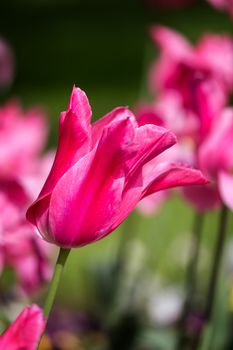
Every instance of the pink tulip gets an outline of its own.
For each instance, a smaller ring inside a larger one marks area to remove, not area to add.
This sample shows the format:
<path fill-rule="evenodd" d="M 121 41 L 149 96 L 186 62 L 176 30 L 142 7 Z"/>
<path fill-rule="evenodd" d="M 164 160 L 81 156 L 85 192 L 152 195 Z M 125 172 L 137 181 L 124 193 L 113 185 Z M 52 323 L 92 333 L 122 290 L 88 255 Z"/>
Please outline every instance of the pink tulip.
<path fill-rule="evenodd" d="M 174 133 L 152 124 L 147 124 L 139 127 L 132 112 L 123 107 L 117 108 L 93 124 L 90 124 L 91 110 L 86 94 L 78 88 L 74 88 L 71 97 L 67 112 L 63 112 L 60 119 L 59 142 L 55 161 L 47 180 L 38 198 L 27 211 L 27 219 L 36 226 L 43 239 L 63 247 L 75 247 L 82 246 L 101 239 L 114 230 L 129 214 L 133 210 L 140 200 L 150 194 L 166 188 L 187 184 L 202 184 L 207 182 L 200 172 L 186 167 L 168 163 L 157 164 L 149 173 L 144 166 L 162 152 L 176 143 Z"/>
<path fill-rule="evenodd" d="M 43 112 L 37 108 L 31 109 L 25 112 L 22 109 L 18 102 L 12 102 L 7 103 L 6 105 L 0 108 L 0 177 L 14 177 L 18 178 L 18 175 L 24 174 L 28 171 L 28 167 L 31 167 L 31 162 L 35 160 L 38 157 L 45 145 L 47 134 L 47 126 L 45 116 Z"/>
<path fill-rule="evenodd" d="M 172 85 L 176 83 L 177 73 L 183 81 L 183 78 L 182 74 L 187 74 L 186 70 L 191 69 L 189 74 L 193 74 L 197 81 L 214 77 L 214 78 L 218 80 L 226 87 L 232 90 L 233 78 L 233 41 L 228 35 L 205 34 L 199 41 L 196 46 L 192 46 L 186 38 L 177 32 L 168 28 L 160 26 L 156 26 L 151 28 L 151 37 L 155 44 L 159 46 L 160 50 L 160 56 L 154 67 L 155 72 L 151 77 L 152 85 L 160 89 L 178 87 Z"/>
<path fill-rule="evenodd" d="M 151 29 L 152 38 L 157 45 L 159 45 L 161 52 L 159 59 L 154 64 L 150 73 L 150 81 L 153 90 L 158 91 L 162 95 L 172 91 L 180 95 L 182 106 L 189 113 L 191 112 L 195 114 L 200 126 L 196 143 L 199 144 L 205 138 L 209 131 L 213 120 L 221 111 L 226 104 L 229 94 L 233 88 L 233 41 L 228 36 L 206 35 L 194 47 L 180 34 L 167 28 L 158 26 Z"/>
<path fill-rule="evenodd" d="M 210 70 L 220 81 L 223 81 L 224 85 L 231 91 L 233 87 L 233 70 L 232 66 L 233 62 L 233 39 L 226 35 L 208 34 L 203 35 L 195 47 L 195 56 L 196 64 L 200 66 Z"/>
<path fill-rule="evenodd" d="M 13 54 L 10 48 L 6 42 L 1 38 L 0 39 L 0 90 L 8 88 L 12 83 L 14 75 L 14 59 Z"/>
<path fill-rule="evenodd" d="M 45 320 L 42 311 L 37 305 L 33 305 L 24 309 L 13 323 L 5 331 L 0 337 L 0 350 L 35 350 L 39 340 L 44 330 L 45 324 Z"/>
<path fill-rule="evenodd" d="M 215 121 L 211 131 L 205 141 L 201 145 L 197 155 L 198 161 L 198 165 L 205 175 L 209 177 L 212 183 L 211 185 L 204 187 L 196 188 L 195 194 L 191 188 L 187 188 L 184 190 L 185 194 L 199 210 L 204 210 L 213 208 L 222 203 L 223 203 L 231 209 L 233 210 L 233 178 L 232 174 L 233 162 L 233 108 L 226 108 Z"/>

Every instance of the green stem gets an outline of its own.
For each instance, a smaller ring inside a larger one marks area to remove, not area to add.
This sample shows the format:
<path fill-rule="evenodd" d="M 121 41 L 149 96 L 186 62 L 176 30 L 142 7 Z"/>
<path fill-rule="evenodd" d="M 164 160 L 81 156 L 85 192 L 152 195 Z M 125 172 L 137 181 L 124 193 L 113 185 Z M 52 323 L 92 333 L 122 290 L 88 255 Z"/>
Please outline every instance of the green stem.
<path fill-rule="evenodd" d="M 206 302 L 205 313 L 206 318 L 209 320 L 211 319 L 212 315 L 216 292 L 217 281 L 218 279 L 221 261 L 223 253 L 224 244 L 226 235 L 227 221 L 227 217 L 228 211 L 227 207 L 223 205 L 221 210 L 219 224 L 218 235 L 216 243 L 213 261 L 211 276 L 209 284 Z"/>
<path fill-rule="evenodd" d="M 197 212 L 195 215 L 192 241 L 191 245 L 190 258 L 186 279 L 187 301 L 187 308 L 191 306 L 193 302 L 193 296 L 196 290 L 197 280 L 197 270 L 200 251 L 200 247 L 201 239 L 204 223 L 204 214 Z"/>
<path fill-rule="evenodd" d="M 53 306 L 59 283 L 62 273 L 64 267 L 67 259 L 69 255 L 71 249 L 61 248 L 60 249 L 56 263 L 51 281 L 48 292 L 45 302 L 44 309 L 44 315 L 46 318 L 46 324 L 47 324 L 50 313 Z M 37 349 L 38 350 L 41 340 L 40 338 Z"/>
<path fill-rule="evenodd" d="M 47 296 L 44 307 L 44 314 L 47 319 L 48 320 L 52 307 L 53 306 L 59 283 L 62 273 L 65 264 L 70 252 L 70 249 L 60 248 L 59 254 L 57 260 L 54 271 L 53 275 L 49 288 Z"/>
<path fill-rule="evenodd" d="M 194 294 L 196 290 L 197 272 L 197 267 L 199 258 L 201 238 L 204 224 L 204 214 L 199 212 L 195 212 L 193 224 L 192 235 L 191 241 L 190 256 L 187 268 L 186 281 L 186 296 L 182 313 L 179 325 L 179 329 L 180 331 L 177 343 L 176 350 L 182 350 L 186 346 L 187 338 L 186 329 L 186 321 L 187 317 L 191 310 L 193 304 Z"/>
<path fill-rule="evenodd" d="M 227 221 L 228 215 L 228 210 L 226 206 L 222 205 L 221 211 L 220 213 L 218 231 L 213 258 L 211 274 L 207 291 L 206 301 L 204 309 L 204 315 L 205 325 L 211 321 L 215 300 L 216 294 L 218 277 L 224 248 L 224 244 L 226 236 Z M 193 350 L 197 350 L 201 342 L 202 335 L 203 333 L 204 327 L 202 327 L 194 339 L 191 348 Z"/>

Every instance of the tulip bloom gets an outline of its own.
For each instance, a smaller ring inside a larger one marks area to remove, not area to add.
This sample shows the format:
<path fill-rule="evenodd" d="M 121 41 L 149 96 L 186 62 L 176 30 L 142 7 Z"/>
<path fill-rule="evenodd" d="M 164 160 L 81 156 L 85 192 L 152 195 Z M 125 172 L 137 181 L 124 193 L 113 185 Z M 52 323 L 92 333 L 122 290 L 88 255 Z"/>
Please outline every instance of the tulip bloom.
<path fill-rule="evenodd" d="M 233 178 L 232 174 L 233 162 L 233 108 L 226 108 L 215 121 L 210 133 L 199 149 L 197 155 L 197 164 L 206 176 L 211 180 L 211 184 L 207 186 L 196 187 L 194 192 L 192 188 L 183 189 L 186 196 L 195 206 L 200 211 L 211 209 L 223 203 L 233 211 Z"/>
<path fill-rule="evenodd" d="M 17 178 L 27 173 L 29 168 L 31 168 L 31 164 L 37 159 L 44 147 L 47 139 L 47 125 L 45 115 L 40 109 L 36 108 L 29 109 L 25 113 L 22 109 L 19 103 L 15 101 L 10 101 L 0 108 L 0 178 L 4 177 L 8 178 Z"/>
<path fill-rule="evenodd" d="M 53 166 L 46 182 L 37 200 L 32 204 L 27 213 L 28 220 L 37 227 L 42 238 L 61 247 L 79 247 L 101 239 L 106 236 L 121 224 L 141 199 L 157 191 L 171 187 L 188 184 L 203 184 L 207 182 L 199 171 L 171 163 L 159 163 L 149 171 L 144 166 L 166 149 L 176 143 L 176 139 L 173 133 L 161 127 L 150 124 L 139 126 L 133 114 L 128 109 L 123 107 L 117 108 L 93 124 L 90 124 L 91 110 L 88 100 L 84 92 L 74 87 L 67 112 L 61 113 L 58 149 Z"/>
<path fill-rule="evenodd" d="M 154 67 L 155 71 L 152 74 L 151 79 L 152 87 L 154 86 L 159 89 L 168 88 L 177 88 L 181 90 L 185 79 L 188 78 L 193 78 L 193 82 L 200 80 L 206 80 L 214 78 L 220 82 L 223 86 L 225 88 L 232 90 L 233 86 L 233 69 L 232 65 L 233 61 L 233 42 L 231 38 L 225 35 L 207 34 L 203 36 L 195 46 L 192 46 L 190 42 L 183 36 L 177 32 L 168 28 L 160 26 L 156 26 L 151 28 L 151 36 L 153 41 L 160 49 L 160 56 Z M 190 76 L 186 77 L 187 73 Z"/>
<path fill-rule="evenodd" d="M 229 95 L 233 88 L 233 42 L 231 38 L 227 36 L 209 35 L 204 35 L 194 48 L 181 34 L 164 27 L 159 26 L 152 28 L 151 33 L 152 39 L 160 48 L 161 53 L 150 71 L 150 84 L 153 91 L 158 91 L 160 95 L 173 92 L 179 95 L 183 107 L 188 113 L 193 112 L 200 125 L 197 135 L 196 143 L 199 144 L 207 135 L 210 129 L 213 120 L 221 111 L 226 105 Z"/>
<path fill-rule="evenodd" d="M 35 350 L 38 343 L 39 339 L 42 334 L 44 330 L 45 325 L 45 321 L 41 309 L 37 305 L 33 305 L 24 309 L 13 323 L 5 331 L 0 337 L 0 350 Z"/>

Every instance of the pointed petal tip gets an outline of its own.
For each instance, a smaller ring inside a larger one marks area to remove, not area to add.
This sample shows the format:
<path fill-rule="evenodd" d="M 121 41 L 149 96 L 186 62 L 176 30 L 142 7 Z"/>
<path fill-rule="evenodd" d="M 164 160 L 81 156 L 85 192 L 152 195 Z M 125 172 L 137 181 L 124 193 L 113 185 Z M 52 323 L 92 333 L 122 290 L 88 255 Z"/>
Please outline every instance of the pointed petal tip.
<path fill-rule="evenodd" d="M 85 109 L 87 113 L 91 115 L 91 106 L 90 106 L 88 98 L 85 92 L 80 88 L 73 85 L 72 91 L 71 93 L 69 102 L 68 107 L 68 111 L 70 110 L 75 113 L 79 109 Z"/>

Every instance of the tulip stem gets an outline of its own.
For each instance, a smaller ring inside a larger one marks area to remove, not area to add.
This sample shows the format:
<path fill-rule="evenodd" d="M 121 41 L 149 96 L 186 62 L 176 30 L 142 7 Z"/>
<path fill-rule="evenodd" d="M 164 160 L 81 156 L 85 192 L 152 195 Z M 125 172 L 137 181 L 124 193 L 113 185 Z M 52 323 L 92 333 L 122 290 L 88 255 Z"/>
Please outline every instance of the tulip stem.
<path fill-rule="evenodd" d="M 203 314 L 205 322 L 204 326 L 208 324 L 211 320 L 215 301 L 216 298 L 217 284 L 219 273 L 223 252 L 224 248 L 224 244 L 226 236 L 227 223 L 228 213 L 228 208 L 223 204 L 220 213 L 218 230 L 217 237 L 214 250 L 212 266 L 207 292 L 206 301 Z M 193 350 L 197 350 L 199 347 L 202 339 L 202 335 L 205 327 L 201 327 L 200 330 L 194 338 L 190 348 Z"/>
<path fill-rule="evenodd" d="M 48 292 L 45 302 L 44 309 L 44 315 L 46 319 L 46 324 L 47 324 L 50 313 L 53 306 L 59 283 L 62 273 L 64 267 L 68 257 L 71 249 L 64 248 L 60 248 L 58 256 L 56 263 L 51 281 Z M 38 343 L 37 350 L 39 349 L 40 344 L 43 334 L 42 335 Z"/>
<path fill-rule="evenodd" d="M 201 240 L 204 223 L 204 214 L 199 212 L 195 212 L 192 232 L 190 252 L 189 256 L 190 256 L 188 263 L 186 275 L 186 295 L 181 317 L 179 324 L 179 328 L 180 332 L 177 343 L 177 350 L 183 349 L 187 342 L 186 325 L 187 318 L 194 301 L 194 293 L 196 292 L 197 274 L 197 268 L 199 257 Z"/>
<path fill-rule="evenodd" d="M 214 303 L 216 291 L 217 282 L 223 251 L 226 233 L 227 223 L 227 217 L 228 211 L 227 207 L 223 205 L 220 215 L 219 226 L 218 235 L 216 243 L 213 261 L 211 276 L 209 284 L 207 296 L 206 301 L 206 308 L 205 312 L 206 318 L 210 320 L 211 319 Z"/>
<path fill-rule="evenodd" d="M 57 260 L 54 270 L 53 276 L 50 284 L 47 296 L 44 307 L 44 314 L 47 320 L 48 320 L 51 310 L 53 306 L 55 297 L 57 292 L 57 290 L 62 273 L 64 266 L 69 255 L 71 249 L 61 248 L 60 249 Z"/>

